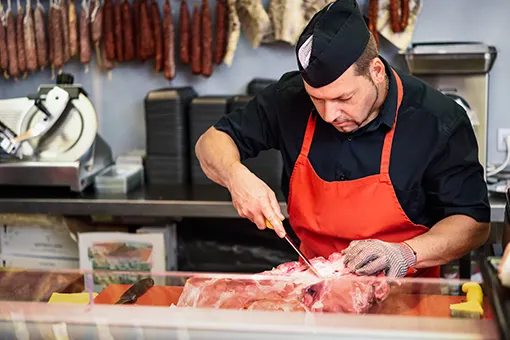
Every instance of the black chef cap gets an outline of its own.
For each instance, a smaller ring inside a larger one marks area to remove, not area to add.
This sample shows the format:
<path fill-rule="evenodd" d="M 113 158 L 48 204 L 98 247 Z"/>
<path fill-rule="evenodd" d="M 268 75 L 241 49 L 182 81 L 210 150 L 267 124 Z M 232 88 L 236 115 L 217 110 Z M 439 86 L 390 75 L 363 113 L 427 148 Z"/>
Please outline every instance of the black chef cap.
<path fill-rule="evenodd" d="M 363 53 L 369 40 L 369 31 L 363 18 L 356 0 L 337 0 L 316 13 L 305 28 L 298 41 L 296 48 L 298 66 L 305 81 L 311 86 L 317 88 L 330 84 L 343 74 Z"/>

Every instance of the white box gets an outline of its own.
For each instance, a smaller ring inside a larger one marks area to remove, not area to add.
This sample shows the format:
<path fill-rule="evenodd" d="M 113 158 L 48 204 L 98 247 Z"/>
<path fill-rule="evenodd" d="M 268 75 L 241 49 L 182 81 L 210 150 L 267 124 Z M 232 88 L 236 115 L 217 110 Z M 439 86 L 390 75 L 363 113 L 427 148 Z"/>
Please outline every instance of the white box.
<path fill-rule="evenodd" d="M 61 269 L 79 269 L 79 262 L 78 258 L 74 259 L 53 258 L 37 257 L 22 256 L 12 255 L 0 255 L 0 262 L 3 267 L 13 268 L 28 269 L 38 269 L 42 270 L 46 269 L 50 270 Z"/>
<path fill-rule="evenodd" d="M 137 234 L 117 232 L 92 232 L 78 234 L 80 270 L 92 270 L 104 272 L 92 275 L 92 282 L 85 280 L 86 289 L 92 288 L 96 292 L 100 292 L 110 284 L 116 283 L 125 284 L 131 284 L 144 277 L 152 277 L 156 285 L 164 285 L 166 281 L 165 273 L 165 254 L 164 237 L 162 233 L 154 234 Z M 135 274 L 105 274 L 111 271 L 135 272 Z"/>
<path fill-rule="evenodd" d="M 162 233 L 165 241 L 166 267 L 167 271 L 178 271 L 177 236 L 177 227 L 175 223 L 170 225 L 160 226 L 152 226 L 142 227 L 136 230 L 137 233 L 154 233 L 152 234 Z"/>
<path fill-rule="evenodd" d="M 72 239 L 67 228 L 61 227 L 54 227 L 33 225 L 21 226 L 13 226 L 5 225 L 0 232 L 0 241 L 2 254 L 29 256 L 61 257 L 75 259 L 79 257 L 78 246 L 76 242 Z"/>

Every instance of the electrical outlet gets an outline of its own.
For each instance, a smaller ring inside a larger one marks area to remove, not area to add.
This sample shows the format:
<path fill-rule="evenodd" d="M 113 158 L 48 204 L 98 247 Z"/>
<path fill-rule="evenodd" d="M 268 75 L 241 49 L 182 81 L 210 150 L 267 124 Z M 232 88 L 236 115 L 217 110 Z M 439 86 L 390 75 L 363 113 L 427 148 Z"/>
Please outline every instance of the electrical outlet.
<path fill-rule="evenodd" d="M 497 146 L 498 151 L 506 151 L 507 147 L 506 146 L 506 142 L 505 140 L 508 135 L 510 135 L 510 128 L 501 128 L 499 129 L 498 130 L 498 148 Z"/>

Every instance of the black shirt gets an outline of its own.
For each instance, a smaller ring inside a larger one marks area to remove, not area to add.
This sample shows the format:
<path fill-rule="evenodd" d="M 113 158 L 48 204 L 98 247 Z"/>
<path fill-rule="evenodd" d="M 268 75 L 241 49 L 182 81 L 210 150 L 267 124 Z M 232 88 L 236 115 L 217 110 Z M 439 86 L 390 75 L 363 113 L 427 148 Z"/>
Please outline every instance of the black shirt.
<path fill-rule="evenodd" d="M 390 161 L 390 177 L 403 210 L 414 223 L 431 227 L 440 220 L 455 214 L 468 215 L 480 222 L 490 222 L 490 209 L 483 168 L 479 162 L 477 141 L 470 121 L 465 110 L 452 100 L 416 77 L 396 70 L 403 82 L 404 94 L 397 121 Z M 309 155 L 311 163 L 316 173 L 325 181 L 352 180 L 379 173 L 383 142 L 394 121 L 397 98 L 397 87 L 395 78 L 387 62 L 381 58 L 385 64 L 389 82 L 388 95 L 378 115 L 372 122 L 352 133 L 342 133 L 321 119 L 315 110 L 311 100 L 305 90 L 300 73 L 296 71 L 287 73 L 275 84 L 268 86 L 242 109 L 238 109 L 223 117 L 215 124 L 215 128 L 230 135 L 238 147 L 242 160 L 255 157 L 263 150 L 274 149 L 280 150 L 283 158 L 282 191 L 288 200 L 289 179 L 301 148 L 310 111 L 318 115 L 316 128 Z"/>

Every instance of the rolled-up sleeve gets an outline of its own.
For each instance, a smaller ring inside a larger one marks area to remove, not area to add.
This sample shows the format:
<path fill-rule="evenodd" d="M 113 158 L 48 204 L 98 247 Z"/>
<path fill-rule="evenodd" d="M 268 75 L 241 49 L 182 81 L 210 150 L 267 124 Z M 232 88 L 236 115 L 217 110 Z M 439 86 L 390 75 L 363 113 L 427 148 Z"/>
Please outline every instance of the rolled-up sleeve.
<path fill-rule="evenodd" d="M 277 106 L 277 84 L 272 84 L 267 87 L 246 104 L 243 108 L 239 108 L 225 115 L 218 120 L 214 126 L 214 128 L 227 134 L 233 139 L 239 150 L 242 161 L 243 160 L 256 157 L 262 151 L 273 149 L 279 149 Z"/>
<path fill-rule="evenodd" d="M 484 179 L 484 171 L 479 161 L 477 141 L 472 127 L 467 115 L 461 114 L 451 127 L 446 129 L 444 143 L 439 143 L 440 146 L 425 175 L 425 183 L 427 207 L 436 222 L 449 216 L 459 214 L 469 216 L 479 222 L 490 222 L 490 208 L 486 183 Z"/>

